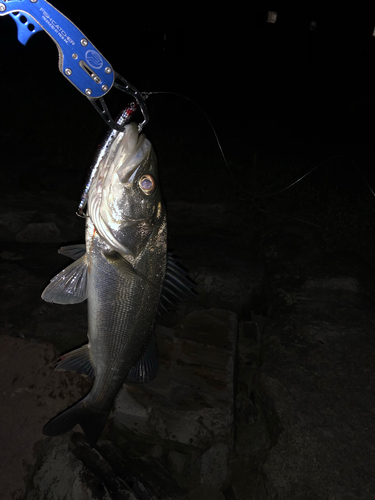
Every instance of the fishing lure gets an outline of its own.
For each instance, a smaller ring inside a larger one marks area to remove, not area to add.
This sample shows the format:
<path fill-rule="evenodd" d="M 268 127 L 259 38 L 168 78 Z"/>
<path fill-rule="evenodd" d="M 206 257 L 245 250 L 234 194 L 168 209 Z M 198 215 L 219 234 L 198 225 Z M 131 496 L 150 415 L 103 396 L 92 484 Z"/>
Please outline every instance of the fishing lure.
<path fill-rule="evenodd" d="M 94 163 L 90 169 L 90 171 L 85 187 L 81 196 L 81 200 L 77 211 L 77 215 L 81 217 L 86 217 L 84 210 L 86 206 L 88 193 L 100 163 L 105 157 L 108 153 L 113 142 L 119 133 L 117 128 L 109 132 L 106 138 L 100 148 Z M 117 125 L 122 128 L 128 123 L 129 123 L 133 115 L 137 109 L 137 105 L 134 101 L 123 111 L 117 121 Z"/>

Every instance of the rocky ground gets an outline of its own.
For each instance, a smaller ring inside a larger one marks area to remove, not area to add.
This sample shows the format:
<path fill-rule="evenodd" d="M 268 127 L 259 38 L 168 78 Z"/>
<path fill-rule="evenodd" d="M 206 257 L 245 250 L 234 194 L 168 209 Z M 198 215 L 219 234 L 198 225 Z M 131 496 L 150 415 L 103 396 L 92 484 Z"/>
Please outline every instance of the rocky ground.
<path fill-rule="evenodd" d="M 269 198 L 256 198 L 253 194 L 276 191 L 298 178 L 297 159 L 305 165 L 319 157 L 319 146 L 300 145 L 294 136 L 289 148 L 265 142 L 249 145 L 242 137 L 252 137 L 251 127 L 242 129 L 242 136 L 225 136 L 223 144 L 234 172 L 226 172 L 213 138 L 207 139 L 210 130 L 168 129 L 166 125 L 148 132 L 158 153 L 162 184 L 168 209 L 170 248 L 177 253 L 195 281 L 199 295 L 159 321 L 158 334 L 161 364 L 158 377 L 150 385 L 124 385 L 101 441 L 90 450 L 78 428 L 68 435 L 48 439 L 40 432 L 46 421 L 88 392 L 89 383 L 75 374 L 52 371 L 58 354 L 81 344 L 86 338 L 86 305 L 63 306 L 43 303 L 39 296 L 48 282 L 68 261 L 56 252 L 60 245 L 83 240 L 84 222 L 75 215 L 79 193 L 91 155 L 73 144 L 56 146 L 59 142 L 29 152 L 27 143 L 17 156 L 16 147 L 4 149 L 3 164 L 10 166 L 1 188 L 0 231 L 0 258 L 1 300 L 0 343 L 1 398 L 0 425 L 1 499 L 128 499 L 325 500 L 367 499 L 375 497 L 373 466 L 375 457 L 374 282 L 371 247 L 371 200 L 365 210 L 360 204 L 368 194 L 354 192 L 342 201 L 343 186 L 322 187 L 320 178 L 312 178 L 307 187 Z M 86 138 L 86 147 L 95 141 Z"/>

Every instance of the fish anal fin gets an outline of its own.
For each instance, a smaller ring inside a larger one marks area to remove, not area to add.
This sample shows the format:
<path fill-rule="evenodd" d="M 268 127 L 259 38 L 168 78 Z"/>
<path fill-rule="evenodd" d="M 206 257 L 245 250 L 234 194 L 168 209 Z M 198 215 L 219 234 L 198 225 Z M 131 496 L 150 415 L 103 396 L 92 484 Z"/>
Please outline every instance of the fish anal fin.
<path fill-rule="evenodd" d="M 86 255 L 83 255 L 82 257 L 75 261 L 53 278 L 42 294 L 42 299 L 49 303 L 70 304 L 78 303 L 87 299 L 87 269 L 88 267 Z"/>
<path fill-rule="evenodd" d="M 150 340 L 142 356 L 129 372 L 127 379 L 128 382 L 137 383 L 146 383 L 152 381 L 156 376 L 158 371 L 159 363 L 159 358 L 156 337 L 155 333 L 153 332 Z"/>
<path fill-rule="evenodd" d="M 59 360 L 55 368 L 56 371 L 73 371 L 91 379 L 95 378 L 95 369 L 88 344 L 86 344 L 79 348 L 60 356 Z"/>

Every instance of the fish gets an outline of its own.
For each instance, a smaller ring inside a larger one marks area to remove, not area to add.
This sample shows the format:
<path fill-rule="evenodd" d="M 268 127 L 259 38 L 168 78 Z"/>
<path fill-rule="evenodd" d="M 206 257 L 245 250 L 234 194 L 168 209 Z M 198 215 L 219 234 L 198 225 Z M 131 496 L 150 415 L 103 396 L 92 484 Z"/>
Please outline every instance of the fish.
<path fill-rule="evenodd" d="M 136 123 L 132 122 L 126 125 L 123 132 L 113 131 L 111 141 L 106 143 L 106 151 L 102 151 L 87 194 L 85 244 L 65 246 L 58 252 L 72 258 L 74 262 L 53 278 L 42 294 L 42 299 L 50 303 L 73 304 L 87 300 L 88 326 L 88 343 L 60 357 L 55 369 L 74 371 L 94 380 L 90 392 L 81 400 L 50 420 L 43 428 L 43 433 L 48 436 L 56 436 L 70 431 L 76 424 L 80 425 L 90 446 L 95 446 L 103 431 L 117 395 L 125 381 L 143 384 L 154 379 L 158 370 L 158 353 L 155 329 L 156 319 L 178 301 L 195 295 L 194 283 L 173 254 L 167 251 L 167 221 L 166 210 L 162 197 L 155 153 L 151 144 L 144 134 L 139 134 Z"/>

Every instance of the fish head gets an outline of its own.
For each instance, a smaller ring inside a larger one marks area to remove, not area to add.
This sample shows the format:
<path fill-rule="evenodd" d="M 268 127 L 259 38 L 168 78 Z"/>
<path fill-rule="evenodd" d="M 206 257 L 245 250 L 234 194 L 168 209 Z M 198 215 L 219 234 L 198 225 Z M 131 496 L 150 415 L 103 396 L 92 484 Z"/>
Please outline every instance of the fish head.
<path fill-rule="evenodd" d="M 129 255 L 136 257 L 148 243 L 150 239 L 158 230 L 165 220 L 165 215 L 158 178 L 156 157 L 151 144 L 144 134 L 139 134 L 136 123 L 131 123 L 125 126 L 124 132 L 119 133 L 99 166 L 88 195 L 88 213 L 98 233 L 111 248 L 124 256 Z"/>

